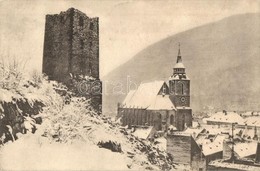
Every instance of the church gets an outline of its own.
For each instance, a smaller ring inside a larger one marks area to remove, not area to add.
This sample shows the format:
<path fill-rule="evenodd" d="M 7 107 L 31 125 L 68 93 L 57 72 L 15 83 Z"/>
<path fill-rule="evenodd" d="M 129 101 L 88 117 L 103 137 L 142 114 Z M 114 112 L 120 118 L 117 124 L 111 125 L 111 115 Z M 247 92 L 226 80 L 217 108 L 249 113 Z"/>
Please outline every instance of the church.
<path fill-rule="evenodd" d="M 127 95 L 122 104 L 118 104 L 118 117 L 121 117 L 122 124 L 125 126 L 154 126 L 156 130 L 165 131 L 170 127 L 174 128 L 179 131 L 181 131 L 188 127 L 192 127 L 192 110 L 190 107 L 190 81 L 186 73 L 185 68 L 182 62 L 182 58 L 179 44 L 179 49 L 177 58 L 177 62 L 173 68 L 173 72 L 168 81 L 155 81 L 146 83 L 142 83 L 136 90 L 131 90 Z"/>

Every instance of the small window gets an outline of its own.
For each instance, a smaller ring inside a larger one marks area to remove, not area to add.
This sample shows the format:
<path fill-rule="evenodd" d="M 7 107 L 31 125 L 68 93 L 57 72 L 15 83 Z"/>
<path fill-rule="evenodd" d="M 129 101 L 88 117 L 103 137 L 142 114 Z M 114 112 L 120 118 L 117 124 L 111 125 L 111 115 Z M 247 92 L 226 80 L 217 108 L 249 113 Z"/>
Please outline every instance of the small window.
<path fill-rule="evenodd" d="M 79 26 L 81 26 L 82 27 L 84 23 L 83 17 L 81 16 L 80 15 L 79 22 Z"/>
<path fill-rule="evenodd" d="M 90 23 L 89 29 L 92 30 L 94 29 L 94 27 L 93 23 Z"/>
<path fill-rule="evenodd" d="M 89 74 L 92 74 L 92 65 L 90 61 L 89 64 Z"/>
<path fill-rule="evenodd" d="M 163 91 L 162 89 L 164 96 L 166 93 L 166 88 L 167 87 L 163 86 Z"/>
<path fill-rule="evenodd" d="M 82 40 L 80 40 L 80 48 L 83 49 L 84 47 L 84 41 Z"/>

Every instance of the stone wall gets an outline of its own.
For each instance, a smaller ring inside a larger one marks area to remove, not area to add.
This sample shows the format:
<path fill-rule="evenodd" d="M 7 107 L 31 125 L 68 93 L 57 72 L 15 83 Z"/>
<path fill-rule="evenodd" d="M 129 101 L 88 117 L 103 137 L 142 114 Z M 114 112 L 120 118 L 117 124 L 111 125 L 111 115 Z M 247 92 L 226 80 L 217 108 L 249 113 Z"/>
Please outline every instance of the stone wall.
<path fill-rule="evenodd" d="M 187 127 L 191 127 L 192 125 L 192 110 L 190 109 L 179 109 L 177 110 L 176 121 L 176 128 L 181 131 L 184 130 L 186 124 Z"/>
<path fill-rule="evenodd" d="M 47 74 L 51 80 L 52 79 L 64 82 L 68 81 L 70 73 L 76 76 L 80 74 L 87 76 L 91 76 L 99 80 L 99 22 L 98 18 L 90 18 L 83 13 L 73 8 L 69 8 L 66 12 L 61 12 L 60 14 L 50 15 L 46 15 L 45 34 L 44 42 L 43 65 L 43 72 Z"/>
<path fill-rule="evenodd" d="M 122 119 L 122 123 L 124 126 L 127 125 L 143 125 L 143 126 L 147 125 L 151 126 L 155 126 L 156 130 L 167 130 L 168 126 L 171 125 L 176 125 L 176 113 L 173 109 L 172 111 L 162 110 L 154 111 L 156 110 L 150 110 L 134 108 L 120 108 L 119 106 L 118 111 L 118 116 L 116 117 L 121 117 Z M 172 117 L 172 123 L 170 122 L 171 115 Z"/>
<path fill-rule="evenodd" d="M 167 135 L 167 152 L 171 154 L 172 154 L 174 162 L 179 163 L 191 165 L 191 136 L 175 135 Z"/>
<path fill-rule="evenodd" d="M 170 80 L 169 83 L 170 98 L 176 107 L 184 106 L 189 107 L 190 107 L 190 80 Z M 184 97 L 183 99 L 181 98 Z"/>
<path fill-rule="evenodd" d="M 98 82 L 100 91 L 102 85 L 99 76 L 99 18 L 90 18 L 85 14 L 78 10 L 73 8 L 71 8 L 66 11 L 59 14 L 50 15 L 46 15 L 45 32 L 44 42 L 43 63 L 43 72 L 48 76 L 50 80 L 55 80 L 63 83 L 70 86 L 75 78 L 79 82 L 80 76 L 86 77 L 84 76 L 93 77 L 97 83 Z M 102 92 L 99 94 L 87 94 L 92 99 L 91 101 L 96 109 L 98 109 L 101 113 L 102 96 Z M 72 89 L 76 89 L 75 87 Z"/>
<path fill-rule="evenodd" d="M 190 166 L 191 170 L 202 170 L 202 171 L 206 170 L 206 161 L 201 149 L 197 144 L 191 135 L 184 135 L 176 133 L 174 134 L 168 134 L 167 137 L 167 153 L 170 153 L 173 157 L 173 161 L 177 163 L 185 164 L 189 166 Z"/>

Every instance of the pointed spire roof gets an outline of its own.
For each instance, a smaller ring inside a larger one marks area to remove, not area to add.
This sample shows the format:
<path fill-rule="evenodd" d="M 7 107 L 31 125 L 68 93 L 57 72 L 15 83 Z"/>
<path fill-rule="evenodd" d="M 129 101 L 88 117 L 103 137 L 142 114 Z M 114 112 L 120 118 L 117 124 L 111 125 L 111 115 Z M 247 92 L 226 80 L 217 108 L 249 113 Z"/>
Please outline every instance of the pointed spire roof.
<path fill-rule="evenodd" d="M 175 64 L 174 68 L 185 68 L 182 62 L 182 60 L 180 48 L 180 44 L 179 42 L 179 46 L 177 59 L 176 66 Z"/>
<path fill-rule="evenodd" d="M 180 45 L 180 41 L 179 44 L 178 56 L 181 56 Z"/>

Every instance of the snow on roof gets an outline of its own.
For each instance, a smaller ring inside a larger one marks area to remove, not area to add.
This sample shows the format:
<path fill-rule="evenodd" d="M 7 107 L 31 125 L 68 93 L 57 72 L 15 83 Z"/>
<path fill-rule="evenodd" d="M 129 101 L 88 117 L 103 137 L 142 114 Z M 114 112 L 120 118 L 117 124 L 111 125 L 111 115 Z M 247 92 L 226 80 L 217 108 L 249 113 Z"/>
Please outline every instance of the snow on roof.
<path fill-rule="evenodd" d="M 130 90 L 125 99 L 123 102 L 123 104 L 129 104 L 133 96 L 136 91 L 137 90 Z"/>
<path fill-rule="evenodd" d="M 256 154 L 257 146 L 257 142 L 252 142 L 250 143 L 239 143 L 234 145 L 234 150 L 241 158 L 250 156 Z"/>
<path fill-rule="evenodd" d="M 137 127 L 133 133 L 132 134 L 137 137 L 141 139 L 147 139 L 149 136 L 153 128 L 154 127 L 151 126 L 147 127 L 143 128 L 145 127 Z"/>
<path fill-rule="evenodd" d="M 251 116 L 253 117 L 249 117 L 245 118 L 245 124 L 247 124 L 249 126 L 260 126 L 260 117 L 258 116 Z"/>
<path fill-rule="evenodd" d="M 183 107 L 176 107 L 176 109 L 191 109 L 191 107 L 181 106 Z"/>
<path fill-rule="evenodd" d="M 189 77 L 185 74 L 184 73 L 185 77 L 181 77 L 181 79 L 179 74 L 175 74 L 169 77 L 170 80 L 179 80 L 180 79 L 185 80 L 189 80 Z"/>
<path fill-rule="evenodd" d="M 185 67 L 181 61 L 180 63 L 176 63 L 174 67 L 175 68 L 185 68 Z"/>
<path fill-rule="evenodd" d="M 223 151 L 223 142 L 218 141 L 214 142 L 216 141 L 206 144 L 203 144 L 202 147 L 202 151 L 205 156 L 211 155 L 219 152 Z"/>
<path fill-rule="evenodd" d="M 241 114 L 244 116 L 258 116 L 260 114 L 258 112 L 254 111 L 248 111 L 244 113 Z"/>
<path fill-rule="evenodd" d="M 218 112 L 214 114 L 210 117 L 209 118 L 205 118 L 206 121 L 218 122 L 229 123 L 237 123 L 242 125 L 244 124 L 244 120 L 238 113 L 232 112 L 227 112 L 226 114 L 223 112 Z"/>
<path fill-rule="evenodd" d="M 249 136 L 251 140 L 253 138 L 255 134 L 255 130 L 253 129 L 244 129 L 242 133 L 242 137 L 245 138 L 249 138 Z"/>
<path fill-rule="evenodd" d="M 188 133 L 193 136 L 195 135 L 195 137 L 194 138 L 198 136 L 204 129 L 202 128 L 188 128 L 183 132 Z"/>
<path fill-rule="evenodd" d="M 231 169 L 238 170 L 259 171 L 259 167 L 255 166 L 252 166 L 243 164 L 239 164 L 227 162 L 223 162 L 223 160 L 214 160 L 209 163 L 210 166 L 214 166 L 220 169 L 224 170 L 228 170 L 228 168 Z"/>
<path fill-rule="evenodd" d="M 164 84 L 166 85 L 164 81 L 153 81 L 155 82 L 151 82 L 140 84 L 140 85 L 137 90 L 133 90 L 129 92 L 125 99 L 123 103 L 123 106 L 127 108 L 141 108 L 146 109 L 149 107 L 154 110 L 156 109 L 157 110 L 164 109 L 171 110 L 175 109 L 174 105 L 173 105 L 169 98 L 169 96 L 164 95 L 166 96 L 157 95 Z"/>
<path fill-rule="evenodd" d="M 157 95 L 154 101 L 147 109 L 150 110 L 171 110 L 175 109 L 176 111 L 176 109 L 174 105 L 171 100 L 170 101 L 169 95 Z"/>
<path fill-rule="evenodd" d="M 202 147 L 202 151 L 205 156 L 211 155 L 219 152 L 223 151 L 223 144 L 225 137 L 224 135 L 217 135 L 213 141 L 214 142 L 208 142 L 203 144 Z"/>

